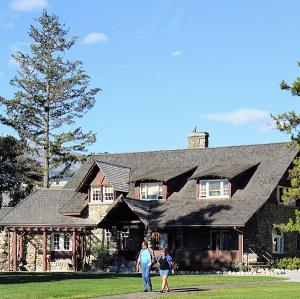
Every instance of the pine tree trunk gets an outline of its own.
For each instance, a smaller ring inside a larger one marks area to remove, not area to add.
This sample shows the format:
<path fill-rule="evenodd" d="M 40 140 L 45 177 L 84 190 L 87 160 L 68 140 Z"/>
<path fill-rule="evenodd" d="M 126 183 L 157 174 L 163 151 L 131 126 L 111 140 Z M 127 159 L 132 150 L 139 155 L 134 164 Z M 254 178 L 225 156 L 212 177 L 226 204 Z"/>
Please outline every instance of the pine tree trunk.
<path fill-rule="evenodd" d="M 48 83 L 47 83 L 47 101 L 45 107 L 45 112 L 44 127 L 45 131 L 44 150 L 44 188 L 49 188 L 49 113 L 50 115 L 49 106 L 50 84 Z"/>

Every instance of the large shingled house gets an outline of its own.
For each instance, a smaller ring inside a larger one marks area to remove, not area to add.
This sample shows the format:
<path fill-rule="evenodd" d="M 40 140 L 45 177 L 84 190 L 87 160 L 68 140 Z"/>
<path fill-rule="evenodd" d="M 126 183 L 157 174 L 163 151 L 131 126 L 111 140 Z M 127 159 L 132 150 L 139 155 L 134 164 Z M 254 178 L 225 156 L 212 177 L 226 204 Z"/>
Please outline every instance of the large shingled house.
<path fill-rule="evenodd" d="M 288 186 L 287 172 L 298 151 L 284 143 L 208 148 L 208 133 L 193 132 L 189 137 L 189 149 L 94 155 L 81 167 L 61 190 L 41 189 L 34 192 L 14 208 L 3 213 L 1 221 L 2 230 L 0 234 L 2 255 L 0 267 L 7 270 L 79 270 L 86 264 L 92 263 L 91 246 L 104 242 L 109 244 L 110 252 L 120 259 L 131 261 L 135 260 L 141 242 L 144 238 L 149 240 L 152 248 L 168 247 L 177 263 L 182 267 L 196 267 L 214 262 L 238 264 L 255 260 L 259 256 L 267 254 L 274 256 L 299 255 L 300 243 L 295 234 L 284 234 L 279 230 L 273 228 L 273 223 L 286 221 L 289 217 L 293 217 L 297 203 L 289 206 L 283 205 L 281 198 L 283 188 Z"/>

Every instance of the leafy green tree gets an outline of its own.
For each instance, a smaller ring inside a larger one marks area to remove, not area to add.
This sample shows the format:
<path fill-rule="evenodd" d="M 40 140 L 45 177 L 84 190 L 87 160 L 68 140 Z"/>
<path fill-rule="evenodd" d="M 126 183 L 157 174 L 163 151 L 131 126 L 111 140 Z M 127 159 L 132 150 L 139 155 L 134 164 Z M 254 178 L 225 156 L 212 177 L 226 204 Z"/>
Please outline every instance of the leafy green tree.
<path fill-rule="evenodd" d="M 290 146 L 297 146 L 298 150 L 300 149 L 300 115 L 294 111 L 289 111 L 291 112 L 286 112 L 273 117 L 279 130 L 288 134 L 291 138 Z M 289 175 L 290 183 L 291 187 L 284 190 L 283 195 L 283 201 L 288 204 L 297 200 L 300 200 L 300 158 L 296 157 L 293 162 L 293 166 L 289 171 Z M 300 232 L 300 210 L 295 210 L 295 219 L 289 219 L 288 223 L 276 224 L 275 226 L 281 229 L 286 232 Z M 293 96 L 300 96 L 300 77 L 297 77 L 295 81 L 290 84 L 290 85 L 283 80 L 280 84 L 281 89 L 289 91 Z M 300 67 L 300 62 L 298 62 L 298 66 Z"/>
<path fill-rule="evenodd" d="M 2 204 L 2 197 L 4 194 L 8 194 L 11 200 L 9 205 L 13 206 L 28 195 L 32 190 L 41 180 L 39 173 L 40 166 L 38 162 L 27 154 L 27 150 L 22 142 L 11 136 L 0 136 L 0 208 Z"/>
<path fill-rule="evenodd" d="M 43 160 L 43 182 L 44 188 L 49 188 L 49 173 L 56 168 L 56 177 L 61 177 L 67 174 L 73 163 L 77 162 L 89 145 L 95 142 L 95 135 L 91 131 L 84 133 L 79 127 L 73 128 L 76 118 L 81 118 L 95 104 L 95 96 L 101 90 L 97 88 L 89 89 L 90 78 L 83 69 L 81 60 L 71 61 L 65 58 L 67 51 L 77 42 L 75 37 L 68 37 L 69 30 L 59 22 L 58 16 L 49 14 L 45 9 L 40 18 L 36 19 L 38 26 L 30 26 L 29 35 L 32 40 L 30 54 L 18 52 L 12 56 L 17 63 L 20 69 L 15 77 L 10 82 L 16 89 L 13 99 L 0 98 L 0 105 L 4 106 L 5 111 L 0 117 L 2 123 L 15 129 L 23 142 L 27 144 L 36 154 L 41 156 Z"/>

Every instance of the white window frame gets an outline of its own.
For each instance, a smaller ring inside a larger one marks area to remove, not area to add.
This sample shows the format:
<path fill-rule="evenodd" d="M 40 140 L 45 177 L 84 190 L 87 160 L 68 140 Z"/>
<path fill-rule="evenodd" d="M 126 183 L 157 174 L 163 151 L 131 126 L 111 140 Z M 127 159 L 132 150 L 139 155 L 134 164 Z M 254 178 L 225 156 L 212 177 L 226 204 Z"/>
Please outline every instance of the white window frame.
<path fill-rule="evenodd" d="M 129 231 L 129 229 L 125 230 L 119 232 L 120 240 L 120 244 L 121 250 L 127 250 L 128 248 Z"/>
<path fill-rule="evenodd" d="M 66 252 L 72 251 L 72 243 L 71 236 L 70 234 L 60 233 L 55 233 L 51 235 L 51 251 L 68 251 Z M 69 244 L 69 248 L 67 249 L 65 249 L 65 247 L 67 243 Z M 64 238 L 68 237 L 68 241 Z M 57 238 L 58 236 L 58 240 Z"/>
<path fill-rule="evenodd" d="M 114 190 L 112 186 L 110 185 L 104 185 L 96 187 L 91 187 L 90 192 L 90 202 L 95 203 L 104 203 L 113 202 L 114 200 Z M 106 189 L 108 189 L 108 188 L 112 190 L 112 192 L 107 192 Z M 95 196 L 96 200 L 95 198 L 94 200 L 94 195 L 98 194 Z M 110 195 L 105 195 L 107 194 L 112 194 Z"/>
<path fill-rule="evenodd" d="M 284 235 L 282 231 L 280 229 L 276 228 L 272 230 L 272 251 L 273 253 L 282 254 L 284 253 Z M 278 247 L 277 249 L 276 247 L 276 243 Z M 280 234 L 277 233 L 279 232 Z"/>
<path fill-rule="evenodd" d="M 105 245 L 110 244 L 112 236 L 112 232 L 108 229 L 104 229 L 104 243 L 107 244 Z"/>
<path fill-rule="evenodd" d="M 230 183 L 228 179 L 206 179 L 202 180 L 199 180 L 199 186 L 198 199 L 209 198 L 230 198 Z M 210 182 L 217 183 L 215 182 L 220 182 L 220 195 L 216 196 L 212 195 L 209 195 L 209 186 Z M 227 194 L 225 194 L 224 182 L 227 182 L 228 186 Z M 203 188 L 200 187 L 205 185 L 205 192 L 203 192 Z"/>
<path fill-rule="evenodd" d="M 140 199 L 143 200 L 154 200 L 163 199 L 163 182 L 147 182 L 145 183 L 140 183 Z M 151 185 L 155 185 L 156 183 L 157 189 L 157 194 L 156 198 L 148 198 L 148 186 Z M 145 193 L 145 197 L 144 198 L 143 193 Z M 145 191 L 142 190 L 145 188 Z"/>

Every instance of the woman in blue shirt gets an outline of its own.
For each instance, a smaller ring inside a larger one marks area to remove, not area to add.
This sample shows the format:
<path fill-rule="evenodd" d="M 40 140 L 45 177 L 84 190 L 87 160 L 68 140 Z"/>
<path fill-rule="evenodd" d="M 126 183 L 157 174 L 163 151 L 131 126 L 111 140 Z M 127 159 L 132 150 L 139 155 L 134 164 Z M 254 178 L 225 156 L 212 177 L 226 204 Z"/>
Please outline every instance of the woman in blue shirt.
<path fill-rule="evenodd" d="M 142 275 L 144 286 L 144 292 L 151 291 L 152 291 L 152 285 L 150 277 L 150 268 L 152 264 L 154 261 L 154 256 L 153 251 L 149 248 L 148 247 L 148 243 L 144 240 L 142 244 L 142 248 L 140 251 L 137 262 L 136 269 L 138 273 L 140 267 L 141 267 Z"/>
<path fill-rule="evenodd" d="M 159 265 L 161 279 L 162 283 L 160 292 L 162 293 L 166 291 L 167 292 L 169 292 L 168 280 L 168 276 L 170 271 L 171 270 L 174 275 L 174 273 L 173 264 L 171 256 L 168 254 L 166 249 L 164 247 L 161 251 L 161 255 L 158 257 L 157 261 Z"/>

